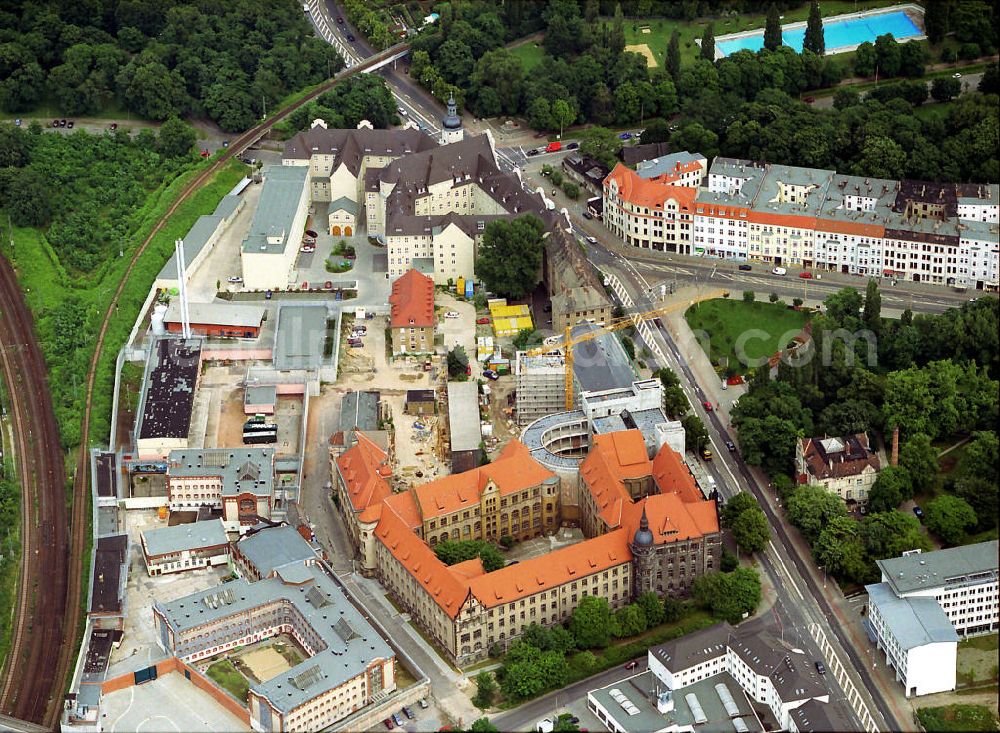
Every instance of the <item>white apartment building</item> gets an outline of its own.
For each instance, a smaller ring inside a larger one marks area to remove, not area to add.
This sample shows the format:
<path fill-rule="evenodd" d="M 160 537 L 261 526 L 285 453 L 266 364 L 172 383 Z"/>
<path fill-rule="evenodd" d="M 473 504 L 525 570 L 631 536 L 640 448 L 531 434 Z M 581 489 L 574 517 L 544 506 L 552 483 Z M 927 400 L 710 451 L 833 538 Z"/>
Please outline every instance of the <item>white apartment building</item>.
<path fill-rule="evenodd" d="M 998 541 L 987 542 L 924 553 L 919 550 L 908 552 L 901 557 L 876 561 L 882 574 L 882 582 L 867 586 L 869 597 L 869 632 L 879 649 L 886 652 L 886 661 L 896 669 L 897 677 L 904 685 L 908 697 L 955 688 L 955 655 L 959 638 L 996 632 L 998 625 Z"/>
<path fill-rule="evenodd" d="M 248 232 L 242 243 L 241 258 L 244 286 L 249 290 L 284 289 L 289 285 L 305 227 L 309 207 L 310 191 L 308 184 L 308 170 L 301 167 L 269 166 L 263 170 L 263 189 Z"/>

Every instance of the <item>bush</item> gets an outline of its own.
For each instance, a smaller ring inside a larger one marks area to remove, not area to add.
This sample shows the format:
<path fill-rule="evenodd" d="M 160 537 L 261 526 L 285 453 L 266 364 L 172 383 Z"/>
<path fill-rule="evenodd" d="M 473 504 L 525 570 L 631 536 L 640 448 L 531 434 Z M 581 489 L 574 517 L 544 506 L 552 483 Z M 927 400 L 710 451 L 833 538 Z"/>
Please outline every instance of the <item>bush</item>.
<path fill-rule="evenodd" d="M 960 59 L 968 61 L 974 60 L 980 57 L 981 54 L 981 50 L 979 45 L 975 43 L 963 43 L 960 47 L 958 53 Z"/>
<path fill-rule="evenodd" d="M 562 185 L 564 178 L 562 173 L 557 170 L 553 170 L 550 176 L 553 184 L 558 187 Z"/>
<path fill-rule="evenodd" d="M 720 571 L 726 573 L 731 572 L 739 566 L 738 558 L 734 555 L 724 548 L 720 563 Z"/>
<path fill-rule="evenodd" d="M 498 687 L 491 672 L 483 671 L 478 674 L 475 679 L 477 687 L 477 691 L 472 701 L 478 708 L 483 709 L 489 708 L 493 704 L 498 688 Z"/>
<path fill-rule="evenodd" d="M 940 56 L 940 60 L 945 63 L 954 63 L 957 59 L 957 54 L 954 48 L 950 46 L 946 46 L 941 52 Z"/>
<path fill-rule="evenodd" d="M 512 536 L 508 535 L 504 535 L 499 538 L 499 544 L 505 549 L 510 549 L 515 545 L 515 540 Z"/>
<path fill-rule="evenodd" d="M 575 182 L 565 181 L 562 186 L 564 193 L 571 199 L 575 200 L 579 197 L 580 189 L 578 185 Z"/>
<path fill-rule="evenodd" d="M 753 303 L 755 300 L 755 292 L 747 290 L 743 292 L 742 298 L 745 303 Z"/>

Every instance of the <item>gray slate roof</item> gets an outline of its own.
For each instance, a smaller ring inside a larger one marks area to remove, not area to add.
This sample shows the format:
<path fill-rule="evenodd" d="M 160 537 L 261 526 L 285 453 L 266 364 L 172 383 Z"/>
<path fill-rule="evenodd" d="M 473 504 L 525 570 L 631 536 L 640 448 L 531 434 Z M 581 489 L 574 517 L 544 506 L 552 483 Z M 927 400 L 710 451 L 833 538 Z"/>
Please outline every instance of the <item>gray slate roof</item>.
<path fill-rule="evenodd" d="M 204 248 L 210 238 L 215 232 L 222 220 L 227 219 L 235 212 L 241 201 L 240 196 L 229 194 L 221 199 L 213 214 L 201 216 L 182 239 L 186 265 L 189 269 L 196 258 Z M 158 279 L 176 281 L 177 271 L 176 256 L 172 254 L 158 275 Z"/>
<path fill-rule="evenodd" d="M 294 563 L 299 563 L 316 555 L 311 547 L 299 533 L 296 528 L 289 525 L 270 528 L 242 537 L 236 544 L 237 549 L 256 569 L 262 577 L 267 577 L 276 569 Z"/>
<path fill-rule="evenodd" d="M 942 642 L 958 642 L 959 638 L 953 626 L 936 600 L 929 597 L 900 598 L 894 594 L 887 583 L 879 583 L 866 586 L 869 596 L 869 604 L 878 608 L 879 614 L 883 617 L 890 632 L 904 650 L 908 650 L 928 644 Z"/>
<path fill-rule="evenodd" d="M 380 398 L 380 393 L 373 391 L 353 391 L 345 394 L 342 400 L 341 409 L 340 429 L 346 433 L 356 428 L 365 431 L 373 431 L 378 429 L 378 405 Z"/>
<path fill-rule="evenodd" d="M 876 561 L 884 579 L 895 594 L 900 596 L 918 590 L 962 583 L 984 582 L 991 578 L 996 582 L 998 567 L 998 540 L 992 541 Z"/>
<path fill-rule="evenodd" d="M 188 308 L 189 320 L 191 324 L 205 324 L 241 327 L 260 327 L 263 320 L 266 308 L 259 306 L 246 304 L 224 303 L 189 303 Z M 170 301 L 165 317 L 166 322 L 180 322 L 181 318 L 179 297 Z"/>
<path fill-rule="evenodd" d="M 298 247 L 299 243 L 289 241 L 292 225 L 303 190 L 308 184 L 309 167 L 305 166 L 291 165 L 273 165 L 263 169 L 264 181 L 257 208 L 248 232 L 241 249 L 246 253 L 259 253 L 280 254 L 284 252 L 287 246 Z M 268 237 L 281 236 L 283 240 L 279 243 L 268 243 Z"/>
<path fill-rule="evenodd" d="M 274 448 L 240 447 L 236 448 L 174 450 L 168 455 L 168 475 L 174 477 L 192 477 L 211 476 L 221 478 L 223 496 L 231 496 L 246 492 L 261 496 L 270 496 L 273 492 L 273 472 Z"/>
<path fill-rule="evenodd" d="M 228 538 L 221 519 L 168 526 L 147 530 L 142 533 L 146 553 L 150 556 L 164 555 L 228 544 Z"/>
<path fill-rule="evenodd" d="M 298 306 L 286 305 L 279 308 L 276 329 L 273 361 L 276 369 L 282 370 L 318 368 L 323 358 L 324 345 L 326 336 L 328 312 L 326 306 Z"/>

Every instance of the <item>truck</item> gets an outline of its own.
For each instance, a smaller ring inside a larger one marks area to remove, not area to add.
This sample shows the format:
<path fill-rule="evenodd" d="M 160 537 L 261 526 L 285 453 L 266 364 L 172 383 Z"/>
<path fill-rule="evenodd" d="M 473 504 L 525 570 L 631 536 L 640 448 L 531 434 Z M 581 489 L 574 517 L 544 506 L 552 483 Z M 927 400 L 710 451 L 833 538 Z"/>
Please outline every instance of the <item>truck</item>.
<path fill-rule="evenodd" d="M 547 145 L 545 149 L 547 153 L 559 152 L 562 148 L 561 142 L 555 141 L 556 142 L 551 142 Z"/>
<path fill-rule="evenodd" d="M 554 728 L 554 723 L 550 718 L 545 718 L 538 721 L 535 729 L 537 733 L 551 733 Z"/>

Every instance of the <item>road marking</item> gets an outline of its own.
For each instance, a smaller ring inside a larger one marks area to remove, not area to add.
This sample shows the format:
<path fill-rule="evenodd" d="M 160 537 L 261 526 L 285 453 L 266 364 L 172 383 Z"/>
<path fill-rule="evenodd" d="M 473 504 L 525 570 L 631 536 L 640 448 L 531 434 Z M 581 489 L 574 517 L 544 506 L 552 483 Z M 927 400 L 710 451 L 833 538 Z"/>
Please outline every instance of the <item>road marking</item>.
<path fill-rule="evenodd" d="M 768 540 L 768 544 L 772 551 L 774 556 L 795 592 L 802 601 L 804 601 L 804 597 L 788 570 L 780 556 L 772 540 Z"/>

